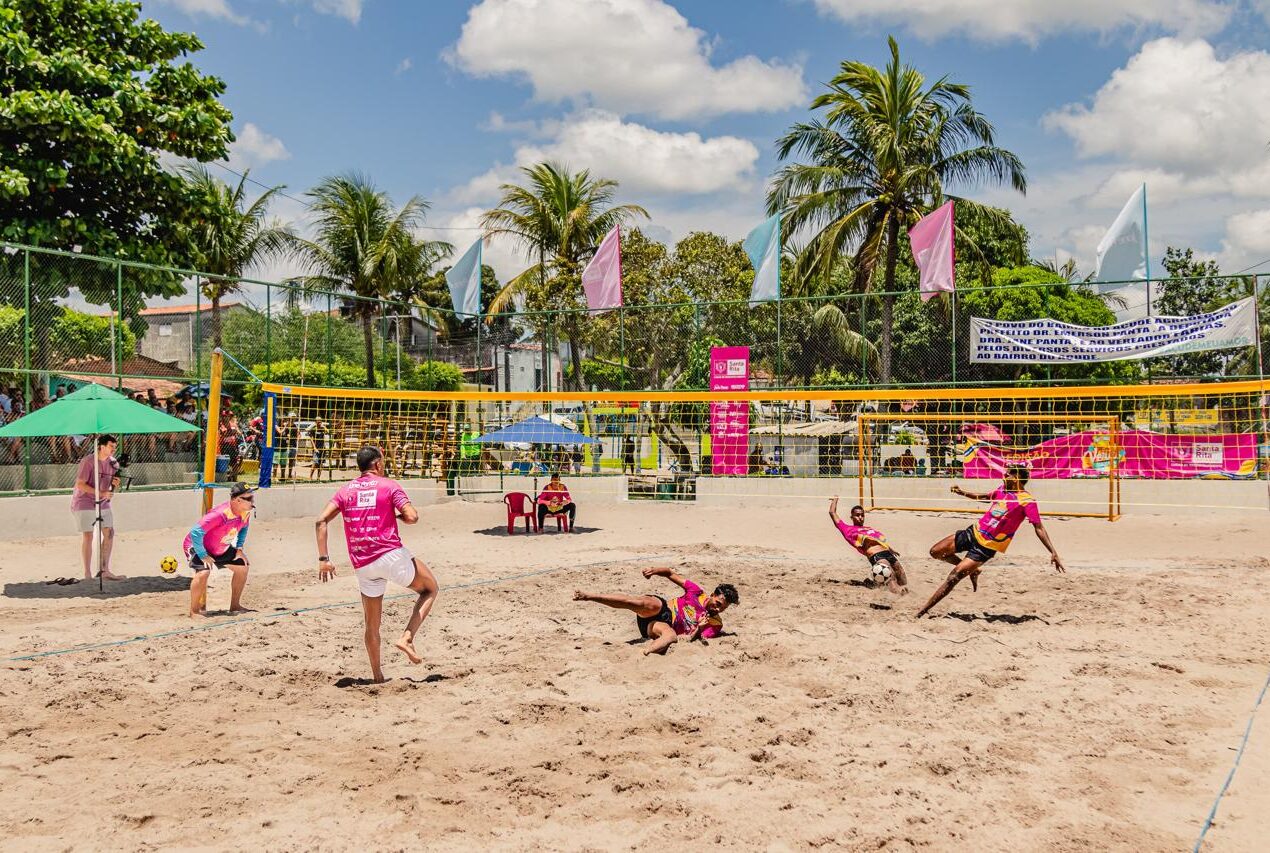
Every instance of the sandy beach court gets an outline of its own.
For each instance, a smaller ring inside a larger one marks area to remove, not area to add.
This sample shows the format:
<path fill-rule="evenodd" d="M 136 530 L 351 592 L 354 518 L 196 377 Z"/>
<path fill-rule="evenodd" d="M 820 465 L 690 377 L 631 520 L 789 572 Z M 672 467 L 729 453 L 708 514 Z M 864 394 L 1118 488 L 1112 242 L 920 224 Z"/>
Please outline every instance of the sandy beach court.
<path fill-rule="evenodd" d="M 731 849 L 1190 850 L 1226 776 L 1270 664 L 1270 575 L 1264 513 L 1046 521 L 1070 573 L 1056 576 L 1030 529 L 985 570 L 977 594 L 964 583 L 924 621 L 911 617 L 947 572 L 925 550 L 970 517 L 887 513 L 869 516 L 905 555 L 914 593 L 902 599 L 862 586 L 866 566 L 830 525 L 822 501 L 735 510 L 641 502 L 581 507 L 574 535 L 507 536 L 501 504 L 449 503 L 428 507 L 402 538 L 433 568 L 444 591 L 417 644 L 426 662 L 414 668 L 386 647 L 387 685 L 368 685 L 359 606 L 337 522 L 332 550 L 341 572 L 333 584 L 317 583 L 311 519 L 254 525 L 248 545 L 254 572 L 244 600 L 257 611 L 242 620 L 219 614 L 193 625 L 184 615 L 190 573 L 160 576 L 159 559 L 177 553 L 184 530 L 121 532 L 114 568 L 130 577 L 98 595 L 94 585 L 47 586 L 43 580 L 79 572 L 75 537 L 6 543 L 0 554 L 0 707 L 5 737 L 0 752 L 0 832 L 8 849 L 380 850 L 385 849 Z M 703 585 L 736 583 L 742 602 L 724 615 L 730 636 L 644 658 L 632 615 L 570 600 L 574 590 L 671 594 L 675 587 L 638 571 L 654 564 L 670 565 Z M 1205 850 L 1264 851 L 1270 812 L 1270 725 L 1262 718 L 1205 844 Z M 386 603 L 385 638 L 394 639 L 409 605 L 401 597 Z M 228 575 L 219 572 L 208 605 L 218 614 L 228 605 Z M 16 657 L 111 641 L 119 644 L 20 661 Z"/>

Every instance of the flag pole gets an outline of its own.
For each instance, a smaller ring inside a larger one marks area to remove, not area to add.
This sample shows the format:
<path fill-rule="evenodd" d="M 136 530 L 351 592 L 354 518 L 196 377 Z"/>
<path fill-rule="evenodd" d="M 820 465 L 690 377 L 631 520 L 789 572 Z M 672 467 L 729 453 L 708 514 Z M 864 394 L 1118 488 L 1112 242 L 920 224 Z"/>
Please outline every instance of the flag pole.
<path fill-rule="evenodd" d="M 1147 188 L 1144 181 L 1143 188 L 1143 223 L 1144 245 L 1144 254 L 1146 277 L 1147 315 L 1149 318 L 1152 314 L 1151 285 L 1151 274 L 1149 252 L 1149 231 L 1147 215 Z"/>
<path fill-rule="evenodd" d="M 476 351 L 476 375 L 478 390 L 482 383 L 483 365 L 481 348 L 483 319 L 481 299 L 481 287 L 483 275 L 483 238 L 478 238 L 479 244 L 477 262 L 477 298 Z"/>

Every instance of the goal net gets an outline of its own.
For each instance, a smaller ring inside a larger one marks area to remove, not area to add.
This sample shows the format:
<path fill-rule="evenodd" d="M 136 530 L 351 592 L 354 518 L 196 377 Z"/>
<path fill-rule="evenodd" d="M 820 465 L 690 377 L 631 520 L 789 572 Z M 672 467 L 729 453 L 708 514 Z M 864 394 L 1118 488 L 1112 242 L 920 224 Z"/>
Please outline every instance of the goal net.
<path fill-rule="evenodd" d="M 1011 464 L 1029 468 L 1032 490 L 1050 513 L 1114 518 L 1138 505 L 1266 509 L 1270 447 L 1270 382 L 1250 381 L 1179 385 L 1061 387 L 1037 389 L 754 390 L 741 392 L 641 391 L 619 392 L 427 392 L 260 385 L 267 424 L 265 454 L 273 480 L 345 479 L 357 476 L 353 459 L 360 446 L 373 445 L 384 451 L 391 476 L 445 479 L 460 494 L 474 495 L 531 489 L 532 480 L 517 488 L 515 477 L 542 477 L 557 471 L 572 478 L 623 477 L 621 496 L 704 500 L 720 496 L 755 496 L 808 501 L 832 495 L 855 496 L 868 509 L 932 511 L 974 510 L 948 490 L 955 481 L 972 491 L 998 481 Z"/>

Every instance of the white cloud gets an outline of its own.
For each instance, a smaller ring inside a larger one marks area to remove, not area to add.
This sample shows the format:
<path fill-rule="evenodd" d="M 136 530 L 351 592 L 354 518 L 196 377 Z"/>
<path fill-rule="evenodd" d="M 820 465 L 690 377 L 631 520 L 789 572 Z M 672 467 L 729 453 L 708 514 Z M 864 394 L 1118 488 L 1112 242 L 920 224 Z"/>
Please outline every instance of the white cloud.
<path fill-rule="evenodd" d="M 1226 221 L 1226 233 L 1219 258 L 1222 270 L 1233 272 L 1241 270 L 1270 258 L 1270 209 L 1261 209 L 1232 215 Z M 1257 271 L 1265 274 L 1270 267 L 1260 266 Z"/>
<path fill-rule="evenodd" d="M 201 16 L 221 20 L 240 25 L 246 25 L 252 23 L 250 19 L 235 12 L 227 0 L 160 0 L 166 5 L 171 6 L 190 16 Z"/>
<path fill-rule="evenodd" d="M 237 134 L 236 140 L 230 147 L 230 155 L 227 161 L 228 166 L 238 172 L 246 168 L 257 167 L 275 161 L 289 159 L 291 155 L 281 140 L 264 132 L 253 123 L 247 122 Z"/>
<path fill-rule="evenodd" d="M 413 66 L 413 62 L 410 57 L 406 57 L 399 62 L 395 69 L 394 74 L 399 75 L 409 71 Z"/>
<path fill-rule="evenodd" d="M 621 113 L 641 113 L 675 120 L 732 113 L 778 110 L 806 104 L 807 94 L 800 66 L 745 56 L 719 66 L 710 62 L 711 46 L 704 32 L 695 28 L 674 8 L 662 0 L 483 0 L 471 9 L 459 39 L 446 58 L 459 69 L 478 76 L 524 75 L 532 85 L 536 99 L 549 102 L 570 101 L 583 106 L 595 106 Z"/>
<path fill-rule="evenodd" d="M 565 163 L 573 170 L 589 168 L 594 176 L 618 180 L 624 200 L 636 200 L 639 193 L 666 194 L 704 194 L 745 189 L 754 182 L 754 168 L 760 153 L 750 141 L 732 136 L 705 138 L 694 132 L 680 133 L 658 131 L 599 110 L 587 110 L 560 121 L 546 123 L 539 128 L 548 138 L 523 144 L 516 149 L 513 165 L 500 165 L 476 177 L 455 192 L 454 198 L 470 202 L 495 200 L 499 184 L 518 179 L 518 167 L 550 160 Z"/>
<path fill-rule="evenodd" d="M 1230 18 L 1232 5 L 1220 0 L 1043 0 L 864 0 L 813 0 L 818 9 L 849 24 L 875 24 L 881 26 L 903 26 L 920 38 L 931 39 L 954 33 L 980 40 L 995 41 L 1018 39 L 1034 42 L 1042 37 L 1063 32 L 1084 31 L 1107 32 L 1124 28 L 1136 29 L 1151 28 L 1192 35 L 1218 32 Z"/>
<path fill-rule="evenodd" d="M 1221 58 L 1207 42 L 1165 38 L 1148 43 L 1095 94 L 1091 104 L 1071 104 L 1044 117 L 1045 124 L 1071 136 L 1080 156 L 1086 158 L 1111 157 L 1143 172 L 1166 193 L 1178 198 L 1222 192 L 1245 197 L 1270 197 L 1270 154 L 1266 147 L 1270 134 L 1270 101 L 1263 94 L 1270 90 L 1270 52 L 1248 51 Z"/>
<path fill-rule="evenodd" d="M 307 0 L 317 12 L 344 18 L 355 25 L 359 22 L 364 4 L 364 0 Z"/>

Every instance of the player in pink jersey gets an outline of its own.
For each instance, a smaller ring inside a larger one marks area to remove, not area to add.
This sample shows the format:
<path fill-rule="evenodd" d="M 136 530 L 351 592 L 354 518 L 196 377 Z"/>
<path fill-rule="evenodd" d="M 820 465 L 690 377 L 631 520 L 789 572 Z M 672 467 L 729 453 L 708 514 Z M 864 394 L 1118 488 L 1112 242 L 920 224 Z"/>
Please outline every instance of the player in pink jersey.
<path fill-rule="evenodd" d="M 893 571 L 886 583 L 888 590 L 897 595 L 904 595 L 908 593 L 906 575 L 897 552 L 888 542 L 883 534 L 874 528 L 865 526 L 865 511 L 861 505 L 854 505 L 850 511 L 851 524 L 841 520 L 837 513 L 838 496 L 831 498 L 829 514 L 832 521 L 847 542 L 869 561 L 870 566 L 886 565 Z"/>
<path fill-rule="evenodd" d="M 642 637 L 652 641 L 644 651 L 644 655 L 663 652 L 683 635 L 689 642 L 699 639 L 703 642 L 721 634 L 723 625 L 721 615 L 730 605 L 739 603 L 739 594 L 732 584 L 719 584 L 710 596 L 697 584 L 669 568 L 649 568 L 642 571 L 643 577 L 663 576 L 684 589 L 684 594 L 670 602 L 658 595 L 595 594 L 576 590 L 573 601 L 593 601 L 613 608 L 633 611 L 637 618 L 637 625 Z"/>
<path fill-rule="evenodd" d="M 400 485 L 384 476 L 384 458 L 379 448 L 365 447 L 357 453 L 357 463 L 361 476 L 340 488 L 318 518 L 316 524 L 319 578 L 324 583 L 337 574 L 328 552 L 328 524 L 337 515 L 342 515 L 349 556 L 358 583 L 364 610 L 365 642 L 374 681 L 384 682 L 380 659 L 382 602 L 388 580 L 418 593 L 404 633 L 394 645 L 415 665 L 423 661 L 414 646 L 414 640 L 421 625 L 436 601 L 439 586 L 429 568 L 402 545 L 398 529 L 398 520 L 406 524 L 417 524 L 419 515 Z"/>
<path fill-rule="evenodd" d="M 1017 530 L 1025 519 L 1031 523 L 1038 538 L 1047 548 L 1056 571 L 1064 574 L 1065 568 L 1042 523 L 1038 507 L 1032 495 L 1024 490 L 1029 478 L 1028 468 L 1021 466 L 1012 466 L 1008 469 L 1002 486 L 989 493 L 969 493 L 956 484 L 950 488 L 953 493 L 978 501 L 991 501 L 991 505 L 976 523 L 944 538 L 931 547 L 930 556 L 951 563 L 955 568 L 916 615 L 919 619 L 948 594 L 962 578 L 970 576 L 973 589 L 977 591 L 977 579 L 982 565 L 997 554 L 1005 552 Z M 957 558 L 957 553 L 964 553 L 965 557 Z"/>

